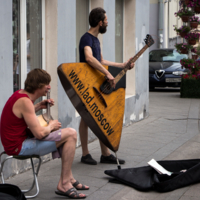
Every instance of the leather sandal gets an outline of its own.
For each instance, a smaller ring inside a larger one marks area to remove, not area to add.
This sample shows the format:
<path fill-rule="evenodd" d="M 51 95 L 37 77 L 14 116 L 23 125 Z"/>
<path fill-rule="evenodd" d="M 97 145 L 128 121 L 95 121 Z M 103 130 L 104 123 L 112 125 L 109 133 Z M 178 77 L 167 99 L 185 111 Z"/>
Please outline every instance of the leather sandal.
<path fill-rule="evenodd" d="M 74 187 L 78 190 L 89 190 L 89 188 L 86 188 L 86 186 L 82 184 L 82 187 L 77 187 L 79 183 L 80 185 L 80 183 L 81 182 L 77 181 L 71 185 L 73 185 L 73 187 Z"/>
<path fill-rule="evenodd" d="M 67 197 L 73 199 L 83 199 L 87 197 L 85 196 L 81 197 L 80 195 L 81 194 L 77 192 L 75 188 L 73 188 L 69 189 L 69 190 L 65 192 L 60 191 L 58 190 L 54 192 L 58 195 L 59 195 Z"/>

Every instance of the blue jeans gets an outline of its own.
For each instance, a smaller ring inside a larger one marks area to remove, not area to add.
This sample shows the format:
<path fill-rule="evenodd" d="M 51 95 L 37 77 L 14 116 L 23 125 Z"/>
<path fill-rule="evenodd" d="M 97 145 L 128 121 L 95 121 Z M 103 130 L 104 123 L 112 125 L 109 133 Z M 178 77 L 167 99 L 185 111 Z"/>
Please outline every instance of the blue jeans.
<path fill-rule="evenodd" d="M 22 156 L 31 155 L 38 155 L 42 156 L 52 152 L 57 151 L 56 145 L 55 141 L 44 141 L 35 139 L 27 138 L 27 140 L 26 138 L 22 144 L 22 147 L 20 153 L 17 155 L 24 155 Z"/>

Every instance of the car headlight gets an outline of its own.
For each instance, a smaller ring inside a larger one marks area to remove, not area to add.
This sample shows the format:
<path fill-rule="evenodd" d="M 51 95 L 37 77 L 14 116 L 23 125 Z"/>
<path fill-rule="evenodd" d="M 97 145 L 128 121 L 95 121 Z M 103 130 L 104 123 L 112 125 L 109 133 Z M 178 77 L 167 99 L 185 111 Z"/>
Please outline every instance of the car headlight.
<path fill-rule="evenodd" d="M 187 74 L 187 72 L 179 71 L 175 71 L 171 73 L 174 75 L 182 75 Z"/>

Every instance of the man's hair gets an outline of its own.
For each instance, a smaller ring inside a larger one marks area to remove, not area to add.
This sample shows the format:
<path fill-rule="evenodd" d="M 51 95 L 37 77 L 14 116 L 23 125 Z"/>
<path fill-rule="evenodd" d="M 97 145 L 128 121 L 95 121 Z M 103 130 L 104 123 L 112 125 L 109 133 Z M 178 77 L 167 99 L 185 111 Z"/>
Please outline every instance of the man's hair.
<path fill-rule="evenodd" d="M 105 17 L 105 15 L 106 11 L 102 8 L 100 7 L 96 7 L 98 8 L 95 8 L 90 12 L 89 17 L 89 23 L 91 27 L 96 27 L 100 21 L 104 21 Z"/>
<path fill-rule="evenodd" d="M 50 83 L 51 79 L 50 75 L 44 70 L 38 68 L 31 70 L 27 75 L 27 77 L 25 81 L 25 87 L 24 89 L 28 92 L 33 94 L 36 90 L 41 88 L 45 85 L 48 85 Z"/>

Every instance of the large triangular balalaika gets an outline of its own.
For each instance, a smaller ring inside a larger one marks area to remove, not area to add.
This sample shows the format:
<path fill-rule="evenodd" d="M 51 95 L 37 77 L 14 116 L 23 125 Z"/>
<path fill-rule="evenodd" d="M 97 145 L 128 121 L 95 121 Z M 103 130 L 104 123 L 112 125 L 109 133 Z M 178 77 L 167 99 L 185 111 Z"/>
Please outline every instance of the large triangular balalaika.
<path fill-rule="evenodd" d="M 143 52 L 150 46 L 154 43 L 153 38 L 148 34 L 145 40 L 146 45 L 132 58 L 125 68 L 120 70 L 120 71 L 117 75 L 115 74 L 117 70 L 113 70 L 113 67 L 103 66 L 111 72 L 115 78 L 116 85 L 115 89 L 111 88 L 109 84 L 105 79 L 105 75 L 100 72 L 87 64 L 88 63 L 67 63 L 61 64 L 58 68 L 58 74 L 63 87 L 65 91 L 75 108 L 88 126 L 101 141 L 110 149 L 115 152 L 118 150 L 120 141 L 123 123 L 125 100 L 125 80 L 123 78 L 131 63 L 136 61 Z"/>

